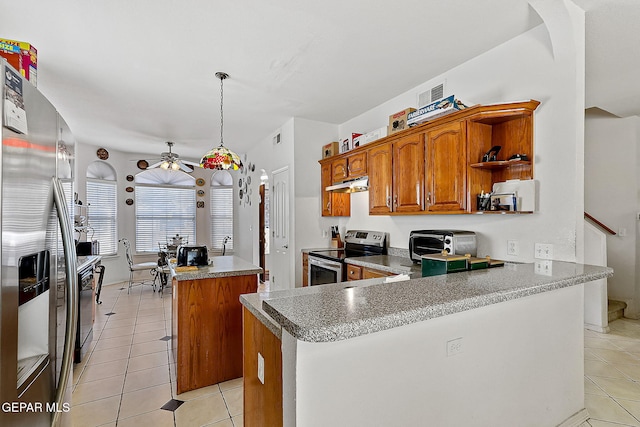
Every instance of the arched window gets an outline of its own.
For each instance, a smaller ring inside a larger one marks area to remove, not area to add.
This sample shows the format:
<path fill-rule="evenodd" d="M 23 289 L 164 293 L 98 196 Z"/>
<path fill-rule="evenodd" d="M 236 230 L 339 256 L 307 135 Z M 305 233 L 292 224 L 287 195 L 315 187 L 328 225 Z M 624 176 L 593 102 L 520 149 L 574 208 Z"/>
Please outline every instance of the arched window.
<path fill-rule="evenodd" d="M 211 249 L 222 251 L 224 246 L 227 253 L 233 250 L 233 244 L 234 240 L 233 231 L 233 180 L 232 175 L 227 171 L 223 170 L 219 170 L 214 172 L 211 179 L 210 194 L 211 235 Z"/>
<path fill-rule="evenodd" d="M 117 253 L 117 176 L 113 167 L 106 162 L 102 161 L 94 161 L 87 167 L 86 176 L 86 195 L 88 208 L 86 212 L 86 218 L 89 228 L 87 234 L 87 240 L 97 240 L 99 243 L 99 255 L 113 255 Z M 75 222 L 82 224 L 82 214 Z"/>
<path fill-rule="evenodd" d="M 135 177 L 135 205 L 136 225 L 136 252 L 157 252 L 160 244 L 165 244 L 169 238 L 178 234 L 184 237 L 187 241 L 196 244 L 196 217 L 195 178 L 184 172 L 154 168 L 138 173 Z"/>

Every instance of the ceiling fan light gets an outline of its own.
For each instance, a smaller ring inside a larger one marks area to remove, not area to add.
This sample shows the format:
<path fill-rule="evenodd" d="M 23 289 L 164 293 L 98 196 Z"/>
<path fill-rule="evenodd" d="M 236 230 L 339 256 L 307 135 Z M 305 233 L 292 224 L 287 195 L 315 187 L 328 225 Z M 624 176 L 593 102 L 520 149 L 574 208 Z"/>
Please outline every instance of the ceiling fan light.
<path fill-rule="evenodd" d="M 170 165 L 168 161 L 163 161 L 160 166 L 162 169 L 167 170 L 168 170 Z"/>
<path fill-rule="evenodd" d="M 180 170 L 180 165 L 178 163 L 174 162 L 172 162 L 171 165 L 171 169 L 175 171 Z"/>

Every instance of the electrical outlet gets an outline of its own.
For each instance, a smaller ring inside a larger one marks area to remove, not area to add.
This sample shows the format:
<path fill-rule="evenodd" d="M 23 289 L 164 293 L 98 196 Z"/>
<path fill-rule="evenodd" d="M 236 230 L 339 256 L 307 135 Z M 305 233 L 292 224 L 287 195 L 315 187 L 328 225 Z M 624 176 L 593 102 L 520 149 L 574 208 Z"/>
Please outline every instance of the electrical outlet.
<path fill-rule="evenodd" d="M 550 260 L 539 260 L 535 262 L 535 273 L 537 274 L 551 276 L 552 274 L 552 261 Z"/>
<path fill-rule="evenodd" d="M 519 245 L 517 240 L 508 240 L 507 243 L 507 254 L 510 255 L 517 256 L 519 253 Z"/>
<path fill-rule="evenodd" d="M 258 355 L 257 359 L 258 361 L 257 374 L 258 378 L 261 383 L 264 384 L 264 359 L 262 355 L 258 351 Z"/>
<path fill-rule="evenodd" d="M 553 259 L 553 245 L 549 244 L 535 243 L 534 258 L 539 259 Z"/>
<path fill-rule="evenodd" d="M 447 357 L 452 356 L 458 354 L 462 352 L 462 338 L 455 338 L 457 339 L 449 340 L 447 343 Z"/>

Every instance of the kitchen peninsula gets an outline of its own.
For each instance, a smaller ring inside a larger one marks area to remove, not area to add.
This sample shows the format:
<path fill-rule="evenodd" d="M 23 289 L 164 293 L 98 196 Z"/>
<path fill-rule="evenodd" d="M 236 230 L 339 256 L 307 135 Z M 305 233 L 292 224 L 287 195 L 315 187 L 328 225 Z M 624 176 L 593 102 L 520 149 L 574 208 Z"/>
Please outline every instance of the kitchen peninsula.
<path fill-rule="evenodd" d="M 611 268 L 552 261 L 544 270 L 534 264 L 507 264 L 501 268 L 459 273 L 388 283 L 382 278 L 243 296 L 245 331 L 245 424 L 255 425 L 252 420 L 259 419 L 260 402 L 277 402 L 277 377 L 270 371 L 280 369 L 281 418 L 283 426 L 368 425 L 568 425 L 587 418 L 584 402 L 583 325 L 584 283 L 613 275 Z M 261 358 L 264 371 L 260 380 L 252 361 Z M 274 356 L 272 348 L 278 346 L 282 351 Z M 260 334 L 254 333 L 261 325 L 265 328 Z M 282 358 L 279 367 L 274 358 Z"/>
<path fill-rule="evenodd" d="M 176 363 L 177 394 L 242 376 L 242 309 L 239 299 L 241 294 L 253 293 L 257 292 L 258 276 L 262 269 L 240 258 L 233 256 L 221 256 L 211 258 L 212 264 L 187 271 L 172 267 L 172 346 L 173 356 Z"/>

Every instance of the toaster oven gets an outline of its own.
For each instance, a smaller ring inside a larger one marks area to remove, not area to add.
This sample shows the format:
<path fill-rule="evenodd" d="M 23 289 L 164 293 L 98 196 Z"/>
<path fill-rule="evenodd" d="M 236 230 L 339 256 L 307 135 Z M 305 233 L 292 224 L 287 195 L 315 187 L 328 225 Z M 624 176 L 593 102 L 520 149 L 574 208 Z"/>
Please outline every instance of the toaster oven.
<path fill-rule="evenodd" d="M 474 232 L 461 230 L 419 230 L 410 232 L 409 241 L 409 250 L 412 261 L 420 263 L 422 255 L 431 254 L 438 254 L 444 251 L 450 254 L 455 254 L 462 255 L 469 254 L 475 257 L 477 253 L 476 235 Z"/>
<path fill-rule="evenodd" d="M 204 266 L 208 265 L 208 251 L 206 246 L 192 246 L 184 245 L 178 247 L 177 252 L 177 266 Z"/>

